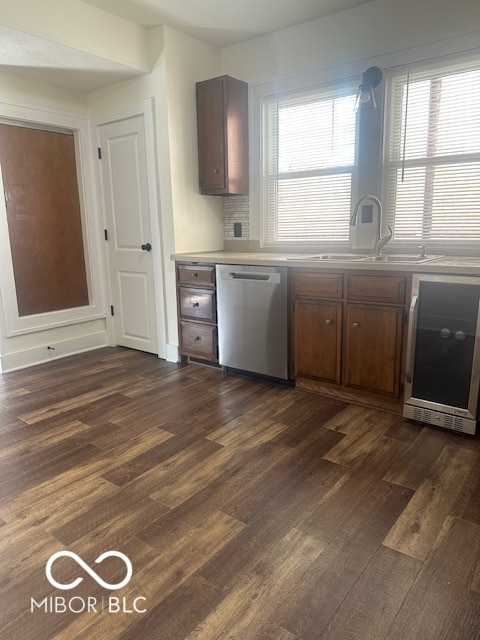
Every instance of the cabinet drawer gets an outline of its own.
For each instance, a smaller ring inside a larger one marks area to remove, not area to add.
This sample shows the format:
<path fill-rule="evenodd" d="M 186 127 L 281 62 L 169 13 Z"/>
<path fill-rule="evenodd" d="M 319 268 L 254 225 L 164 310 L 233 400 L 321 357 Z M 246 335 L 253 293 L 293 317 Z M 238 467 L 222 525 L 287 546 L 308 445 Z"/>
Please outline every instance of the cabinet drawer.
<path fill-rule="evenodd" d="M 375 302 L 397 304 L 404 304 L 406 292 L 406 277 L 398 276 L 371 276 L 347 275 L 347 299 L 369 302 Z"/>
<path fill-rule="evenodd" d="M 214 326 L 183 322 L 180 322 L 180 341 L 182 354 L 202 357 L 215 360 L 217 359 L 217 346 L 216 327 Z"/>
<path fill-rule="evenodd" d="M 201 265 L 179 264 L 177 266 L 177 275 L 179 284 L 197 284 L 200 286 L 213 286 L 215 283 L 215 270 L 214 266 L 208 265 Z"/>
<path fill-rule="evenodd" d="M 335 273 L 300 272 L 294 274 L 294 295 L 304 297 L 315 297 L 339 299 L 343 297 L 343 274 Z"/>
<path fill-rule="evenodd" d="M 186 288 L 180 287 L 179 294 L 180 316 L 187 319 L 202 320 L 208 322 L 215 322 L 216 318 L 215 292 L 210 290 L 205 290 L 193 288 Z"/>

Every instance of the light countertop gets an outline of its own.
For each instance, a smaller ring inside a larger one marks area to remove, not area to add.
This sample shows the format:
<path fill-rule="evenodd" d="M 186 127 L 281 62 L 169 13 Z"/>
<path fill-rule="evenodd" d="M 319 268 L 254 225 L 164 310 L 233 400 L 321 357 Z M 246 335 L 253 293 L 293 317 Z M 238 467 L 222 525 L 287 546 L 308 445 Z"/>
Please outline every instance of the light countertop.
<path fill-rule="evenodd" d="M 291 268 L 325 269 L 334 270 L 377 271 L 423 273 L 433 273 L 457 275 L 467 275 L 480 276 L 480 257 L 466 257 L 446 256 L 418 264 L 385 262 L 340 260 L 333 261 L 300 259 L 299 254 L 284 253 L 233 251 L 213 251 L 207 252 L 174 254 L 170 257 L 176 261 L 184 262 L 229 264 L 281 266 L 287 266 Z"/>

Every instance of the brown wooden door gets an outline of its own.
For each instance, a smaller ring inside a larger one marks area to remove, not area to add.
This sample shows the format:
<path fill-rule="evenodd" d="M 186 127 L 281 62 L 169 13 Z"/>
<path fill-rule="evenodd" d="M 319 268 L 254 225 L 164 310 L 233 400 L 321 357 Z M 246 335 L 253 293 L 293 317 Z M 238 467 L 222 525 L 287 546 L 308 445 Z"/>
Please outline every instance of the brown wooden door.
<path fill-rule="evenodd" d="M 347 304 L 345 326 L 344 385 L 372 392 L 385 394 L 395 397 L 399 397 L 400 391 L 400 375 L 403 308 L 357 304 Z"/>
<path fill-rule="evenodd" d="M 294 377 L 311 377 L 331 383 L 339 384 L 341 372 L 341 302 L 336 302 L 305 300 L 296 300 L 294 304 Z"/>
<path fill-rule="evenodd" d="M 44 131 L 9 125 L 0 125 L 0 162 L 4 185 L 8 225 L 19 314 L 23 316 L 89 305 L 86 273 L 78 186 L 73 135 Z"/>

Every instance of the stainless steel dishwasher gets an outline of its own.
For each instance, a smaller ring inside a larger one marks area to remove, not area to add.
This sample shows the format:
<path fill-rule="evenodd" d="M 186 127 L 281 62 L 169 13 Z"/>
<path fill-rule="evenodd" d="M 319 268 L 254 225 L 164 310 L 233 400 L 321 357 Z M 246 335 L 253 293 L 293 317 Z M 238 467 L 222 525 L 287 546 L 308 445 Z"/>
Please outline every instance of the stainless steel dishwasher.
<path fill-rule="evenodd" d="M 282 379 L 288 379 L 287 283 L 287 269 L 283 267 L 265 267 L 245 265 L 216 265 L 217 283 L 219 364 L 232 368 Z"/>

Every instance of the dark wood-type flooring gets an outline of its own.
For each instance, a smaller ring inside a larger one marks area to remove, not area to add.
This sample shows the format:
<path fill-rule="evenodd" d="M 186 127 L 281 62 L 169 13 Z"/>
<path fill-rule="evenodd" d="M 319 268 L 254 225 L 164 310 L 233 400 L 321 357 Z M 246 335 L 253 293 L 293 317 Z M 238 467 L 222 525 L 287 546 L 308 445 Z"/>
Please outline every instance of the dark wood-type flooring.
<path fill-rule="evenodd" d="M 478 640 L 480 636 L 480 440 L 408 422 L 398 416 L 191 364 L 174 365 L 132 350 L 108 348 L 0 376 L 0 556 L 0 638 L 10 640 Z M 58 590 L 47 580 L 45 568 L 50 556 L 65 549 L 75 553 L 110 585 L 121 581 L 127 569 L 119 557 L 94 564 L 103 551 L 118 550 L 131 560 L 134 574 L 128 585 L 117 591 L 105 590 L 73 558 L 59 557 L 51 572 L 62 585 L 82 576 L 83 580 L 74 590 Z M 89 599 L 95 609 L 81 613 L 43 610 L 49 603 L 66 601 L 76 611 Z M 99 609 L 112 596 L 118 598 L 118 611 Z"/>

